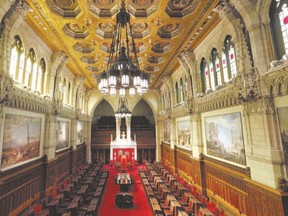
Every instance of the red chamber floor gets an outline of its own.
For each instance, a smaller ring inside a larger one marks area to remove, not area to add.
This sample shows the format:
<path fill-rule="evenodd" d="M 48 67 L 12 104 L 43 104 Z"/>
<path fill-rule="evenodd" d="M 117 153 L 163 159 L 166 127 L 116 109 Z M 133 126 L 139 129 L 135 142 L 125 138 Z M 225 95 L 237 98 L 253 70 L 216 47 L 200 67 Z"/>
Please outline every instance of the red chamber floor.
<path fill-rule="evenodd" d="M 140 177 L 138 173 L 138 168 L 144 165 L 133 166 L 133 170 L 127 170 L 126 172 L 130 174 L 134 182 L 131 186 L 130 191 L 133 195 L 134 201 L 134 208 L 116 208 L 115 203 L 115 195 L 120 192 L 120 186 L 114 183 L 113 178 L 117 176 L 120 171 L 115 170 L 115 166 L 104 165 L 103 170 L 109 170 L 109 175 L 104 193 L 99 208 L 98 212 L 98 216 L 154 216 L 148 202 L 142 182 Z"/>

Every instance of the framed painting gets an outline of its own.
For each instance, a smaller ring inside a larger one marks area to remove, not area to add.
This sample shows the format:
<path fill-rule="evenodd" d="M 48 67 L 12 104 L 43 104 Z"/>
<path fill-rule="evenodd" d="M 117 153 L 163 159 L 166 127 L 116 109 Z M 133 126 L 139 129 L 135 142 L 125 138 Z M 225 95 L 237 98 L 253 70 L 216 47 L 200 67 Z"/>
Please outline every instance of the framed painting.
<path fill-rule="evenodd" d="M 169 143 L 170 143 L 170 123 L 169 121 L 165 121 L 164 123 L 163 121 L 163 141 Z"/>
<path fill-rule="evenodd" d="M 70 120 L 68 119 L 61 118 L 57 118 L 56 131 L 56 151 L 64 150 L 70 146 Z"/>
<path fill-rule="evenodd" d="M 82 121 L 77 121 L 77 145 L 82 144 L 84 142 L 83 137 L 84 122 Z"/>
<path fill-rule="evenodd" d="M 44 127 L 44 115 L 21 110 L 11 109 L 3 109 L 4 118 L 2 119 L 1 130 L 1 145 L 0 143 L 1 151 L 1 170 L 8 169 L 15 167 L 36 159 L 42 156 L 43 137 Z"/>
<path fill-rule="evenodd" d="M 288 113 L 288 107 L 280 107 L 282 108 L 277 108 L 277 111 L 279 123 L 281 136 L 282 146 L 283 144 L 283 150 L 285 158 L 285 162 L 287 166 L 288 164 L 288 117 L 287 119 Z"/>
<path fill-rule="evenodd" d="M 176 119 L 177 131 L 177 146 L 183 147 L 187 147 L 191 148 L 191 135 L 190 122 L 190 118 L 186 119 Z"/>
<path fill-rule="evenodd" d="M 204 121 L 205 123 L 206 150 L 208 155 L 214 156 L 225 160 L 231 162 L 243 165 L 246 165 L 246 158 L 244 144 L 242 128 L 241 117 L 241 112 L 236 112 L 238 113 L 233 113 L 215 116 L 205 117 Z"/>

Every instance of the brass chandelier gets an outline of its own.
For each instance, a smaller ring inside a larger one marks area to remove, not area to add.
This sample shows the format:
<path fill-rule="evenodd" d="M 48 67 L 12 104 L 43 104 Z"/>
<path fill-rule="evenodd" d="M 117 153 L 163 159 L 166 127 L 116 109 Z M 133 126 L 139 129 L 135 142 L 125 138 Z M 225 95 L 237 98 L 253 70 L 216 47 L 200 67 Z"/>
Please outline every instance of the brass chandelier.
<path fill-rule="evenodd" d="M 114 27 L 114 31 L 113 38 L 111 43 L 108 62 L 106 70 L 99 75 L 97 80 L 99 92 L 106 96 L 108 94 L 114 96 L 118 93 L 120 97 L 124 97 L 129 91 L 129 95 L 133 97 L 137 94 L 140 95 L 148 91 L 149 80 L 149 76 L 143 72 L 140 68 L 135 45 L 134 36 L 132 30 L 132 26 L 130 22 L 130 14 L 126 10 L 124 0 L 122 0 L 121 4 L 121 8 L 116 17 L 116 24 Z M 131 60 L 133 55 L 134 61 Z"/>

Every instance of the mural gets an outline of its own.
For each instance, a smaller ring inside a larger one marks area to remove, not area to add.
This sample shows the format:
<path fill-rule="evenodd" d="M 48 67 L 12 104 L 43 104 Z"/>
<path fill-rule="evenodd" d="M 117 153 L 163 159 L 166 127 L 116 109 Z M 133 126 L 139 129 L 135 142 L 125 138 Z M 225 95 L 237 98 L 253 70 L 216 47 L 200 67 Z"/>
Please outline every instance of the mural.
<path fill-rule="evenodd" d="M 191 137 L 190 122 L 188 118 L 187 120 L 183 120 L 177 121 L 177 144 L 178 146 L 189 147 L 191 148 Z"/>
<path fill-rule="evenodd" d="M 41 134 L 42 122 L 43 118 L 39 117 L 22 115 L 9 113 L 5 113 L 4 122 L 3 138 L 2 141 L 1 168 L 6 168 L 20 163 L 27 162 L 40 156 L 41 146 Z"/>
<path fill-rule="evenodd" d="M 77 144 L 82 144 L 84 142 L 83 137 L 83 133 L 84 123 L 81 121 L 77 121 Z"/>
<path fill-rule="evenodd" d="M 167 120 L 166 122 L 163 122 L 163 134 L 164 132 L 163 137 L 163 141 L 169 143 L 170 143 L 170 124 Z"/>
<path fill-rule="evenodd" d="M 69 147 L 69 130 L 70 122 L 67 120 L 63 119 L 59 119 L 57 120 L 56 129 L 56 151 Z"/>
<path fill-rule="evenodd" d="M 288 113 L 288 107 L 282 107 L 277 109 L 278 117 L 280 126 L 281 136 L 282 143 L 283 147 L 283 151 L 285 155 L 285 162 L 288 166 L 288 117 L 287 119 Z"/>
<path fill-rule="evenodd" d="M 246 165 L 246 159 L 244 145 L 242 129 L 241 118 L 241 113 L 232 113 L 223 115 L 207 117 L 205 119 L 206 143 L 207 154 L 224 159 L 228 161 L 233 162 L 244 165 Z"/>

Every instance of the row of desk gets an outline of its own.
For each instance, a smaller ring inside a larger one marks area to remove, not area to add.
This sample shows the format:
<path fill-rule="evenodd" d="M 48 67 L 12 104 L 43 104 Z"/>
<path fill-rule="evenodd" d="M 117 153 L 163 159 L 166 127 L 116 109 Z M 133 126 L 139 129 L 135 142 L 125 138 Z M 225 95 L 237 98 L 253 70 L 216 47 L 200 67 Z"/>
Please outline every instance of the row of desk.
<path fill-rule="evenodd" d="M 47 203 L 47 207 L 49 210 L 49 215 L 60 215 L 79 216 L 83 215 L 90 216 L 97 215 L 98 207 L 99 206 L 104 189 L 109 173 L 105 171 L 101 171 L 101 167 L 94 164 L 92 164 L 79 172 L 74 174 L 70 179 L 69 182 L 63 190 L 57 196 Z"/>
<path fill-rule="evenodd" d="M 139 173 L 145 188 L 147 196 L 149 196 L 151 206 L 155 213 L 155 215 L 177 216 L 181 216 L 191 214 L 189 213 L 196 215 L 200 214 L 204 216 L 213 216 L 213 213 L 206 208 L 200 201 L 189 192 L 187 188 L 183 185 L 167 170 L 160 164 L 154 164 L 146 163 L 147 171 L 140 171 Z"/>

